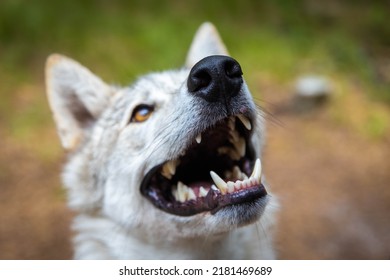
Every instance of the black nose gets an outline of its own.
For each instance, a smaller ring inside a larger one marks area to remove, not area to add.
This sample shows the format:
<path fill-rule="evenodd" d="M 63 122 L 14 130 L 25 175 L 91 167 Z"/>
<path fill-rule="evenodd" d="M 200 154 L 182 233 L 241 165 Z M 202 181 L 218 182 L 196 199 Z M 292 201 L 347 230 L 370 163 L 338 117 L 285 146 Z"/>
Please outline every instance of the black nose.
<path fill-rule="evenodd" d="M 189 92 L 204 99 L 209 102 L 215 102 L 220 101 L 225 102 L 238 94 L 241 88 L 242 83 L 243 83 L 241 67 L 237 61 L 230 57 L 226 56 L 215 55 L 204 58 L 194 65 L 190 72 L 187 82 L 187 85 Z"/>

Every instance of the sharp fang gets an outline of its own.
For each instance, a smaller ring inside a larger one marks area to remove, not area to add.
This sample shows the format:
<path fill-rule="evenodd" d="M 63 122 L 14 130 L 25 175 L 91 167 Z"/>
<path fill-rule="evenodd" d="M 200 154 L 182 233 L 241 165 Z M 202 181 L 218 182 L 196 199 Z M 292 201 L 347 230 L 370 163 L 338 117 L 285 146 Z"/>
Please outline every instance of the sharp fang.
<path fill-rule="evenodd" d="M 210 176 L 211 174 L 212 179 L 223 195 L 224 194 L 227 192 L 228 188 L 226 182 L 221 178 L 220 178 L 218 174 L 212 171 L 210 171 Z"/>
<path fill-rule="evenodd" d="M 178 197 L 180 202 L 185 202 L 187 200 L 188 194 L 188 187 L 181 182 L 179 180 L 177 187 Z"/>
<path fill-rule="evenodd" d="M 252 126 L 251 128 L 251 124 L 248 118 L 241 114 L 237 115 L 237 116 L 243 124 L 247 129 L 247 130 L 251 130 Z"/>
<path fill-rule="evenodd" d="M 176 171 L 177 162 L 175 160 L 171 160 L 173 161 L 170 161 L 166 164 L 169 171 L 171 175 L 174 175 Z"/>
<path fill-rule="evenodd" d="M 172 173 L 171 175 L 166 165 L 164 165 L 162 169 L 161 174 L 168 179 L 171 179 L 172 177 Z"/>
<path fill-rule="evenodd" d="M 199 145 L 201 142 L 202 138 L 201 133 L 197 135 L 196 137 L 196 141 Z"/>
<path fill-rule="evenodd" d="M 199 196 L 202 197 L 206 197 L 208 192 L 207 192 L 203 186 L 201 186 L 199 190 Z"/>
<path fill-rule="evenodd" d="M 188 200 L 196 200 L 196 196 L 195 193 L 192 188 L 188 188 L 188 194 L 187 196 Z"/>
<path fill-rule="evenodd" d="M 251 176 L 249 177 L 252 177 L 256 179 L 259 184 L 261 181 L 262 170 L 261 163 L 260 159 L 258 158 L 255 163 L 255 165 Z"/>
<path fill-rule="evenodd" d="M 176 170 L 177 162 L 176 160 L 170 160 L 172 161 L 168 161 L 165 165 L 164 163 L 161 173 L 163 176 L 169 179 L 171 179 L 173 175 L 175 175 Z"/>

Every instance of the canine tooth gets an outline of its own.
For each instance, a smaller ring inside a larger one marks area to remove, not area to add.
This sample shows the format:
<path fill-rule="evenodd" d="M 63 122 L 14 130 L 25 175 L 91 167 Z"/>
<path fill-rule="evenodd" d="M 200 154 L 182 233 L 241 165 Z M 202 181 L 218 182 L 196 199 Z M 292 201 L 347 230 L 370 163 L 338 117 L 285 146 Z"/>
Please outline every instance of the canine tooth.
<path fill-rule="evenodd" d="M 165 177 L 169 179 L 171 179 L 173 175 L 175 175 L 177 163 L 177 160 L 172 160 L 170 161 L 169 161 L 163 165 L 161 174 Z"/>
<path fill-rule="evenodd" d="M 199 145 L 201 143 L 202 137 L 200 132 L 196 137 L 196 141 Z"/>
<path fill-rule="evenodd" d="M 208 193 L 202 185 L 199 190 L 199 196 L 202 197 L 206 197 L 207 193 Z"/>
<path fill-rule="evenodd" d="M 166 164 L 169 172 L 170 172 L 171 175 L 174 175 L 176 171 L 177 162 L 176 160 L 172 160 L 170 161 Z"/>
<path fill-rule="evenodd" d="M 218 188 L 214 185 L 212 185 L 211 188 L 214 192 L 215 191 L 220 192 Z"/>
<path fill-rule="evenodd" d="M 165 164 L 162 169 L 161 174 L 168 179 L 171 179 L 172 177 L 172 173 L 171 175 L 167 168 Z"/>
<path fill-rule="evenodd" d="M 228 193 L 230 193 L 234 192 L 235 187 L 234 186 L 234 182 L 230 181 L 227 182 Z"/>
<path fill-rule="evenodd" d="M 220 178 L 218 174 L 212 171 L 210 171 L 210 176 L 211 174 L 212 179 L 223 195 L 224 194 L 228 191 L 226 190 L 228 190 L 226 182 L 221 178 Z"/>
<path fill-rule="evenodd" d="M 249 177 L 252 177 L 256 179 L 259 184 L 261 181 L 262 170 L 261 163 L 260 159 L 258 158 L 255 163 L 255 165 L 251 176 Z"/>
<path fill-rule="evenodd" d="M 243 124 L 247 129 L 247 130 L 251 130 L 252 126 L 251 128 L 251 124 L 248 118 L 241 114 L 237 115 L 237 116 Z"/>

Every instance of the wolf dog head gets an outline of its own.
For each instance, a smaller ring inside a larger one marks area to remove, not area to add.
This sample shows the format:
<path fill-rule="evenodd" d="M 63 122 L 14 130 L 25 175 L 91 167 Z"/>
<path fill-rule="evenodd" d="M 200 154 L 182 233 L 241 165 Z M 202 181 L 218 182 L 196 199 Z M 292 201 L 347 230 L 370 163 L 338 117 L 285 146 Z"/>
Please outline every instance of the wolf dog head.
<path fill-rule="evenodd" d="M 229 57 L 226 49 L 213 25 L 206 23 L 201 26 L 194 38 L 184 67 L 180 69 L 150 74 L 141 77 L 131 86 L 122 88 L 108 85 L 81 65 L 71 59 L 55 54 L 49 57 L 46 67 L 46 77 L 48 97 L 62 145 L 68 151 L 69 159 L 64 169 L 63 180 L 69 194 L 69 206 L 77 212 L 87 215 L 105 217 L 130 233 L 138 234 L 144 239 L 163 240 L 204 236 L 217 236 L 254 222 L 267 214 L 267 207 L 270 196 L 267 192 L 261 170 L 260 156 L 264 133 L 262 113 L 256 108 L 243 77 L 241 68 L 237 61 Z"/>

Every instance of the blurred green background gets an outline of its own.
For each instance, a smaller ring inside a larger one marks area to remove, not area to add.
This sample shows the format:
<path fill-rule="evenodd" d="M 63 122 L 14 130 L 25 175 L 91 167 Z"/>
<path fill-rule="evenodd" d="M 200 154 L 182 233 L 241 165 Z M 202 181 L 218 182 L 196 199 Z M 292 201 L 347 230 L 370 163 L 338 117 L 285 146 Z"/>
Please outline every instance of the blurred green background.
<path fill-rule="evenodd" d="M 63 157 L 46 100 L 43 74 L 45 59 L 50 53 L 62 53 L 77 60 L 110 83 L 129 84 L 139 75 L 152 71 L 180 67 L 184 62 L 185 56 L 195 31 L 202 22 L 211 21 L 216 25 L 232 56 L 240 61 L 247 81 L 257 101 L 270 112 L 269 119 L 275 123 L 282 122 L 289 130 L 289 120 L 296 121 L 297 125 L 315 120 L 324 125 L 323 129 L 351 132 L 350 139 L 363 139 L 359 151 L 374 145 L 384 154 L 388 155 L 390 116 L 390 38 L 389 1 L 354 1 L 276 0 L 252 1 L 238 0 L 212 1 L 208 0 L 186 1 L 142 0 L 138 1 L 102 0 L 57 1 L 47 0 L 0 0 L 0 140 L 0 198 L 2 213 L 7 213 L 0 220 L 0 258 L 69 258 L 68 241 L 60 243 L 70 234 L 66 230 L 70 215 L 64 205 L 65 197 L 60 187 L 59 174 Z M 335 93 L 329 106 L 321 114 L 301 117 L 272 114 L 273 105 L 289 101 L 294 82 L 299 76 L 307 74 L 321 75 L 331 80 Z M 322 143 L 321 137 L 308 130 L 305 138 Z M 381 253 L 355 256 L 363 258 L 382 258 L 386 253 Z M 63 254 L 52 253 L 50 247 L 64 245 Z M 285 151 L 276 145 L 269 153 L 270 162 L 274 153 Z M 377 165 L 388 168 L 388 161 L 382 162 L 378 159 Z M 275 162 L 275 166 L 282 172 L 284 163 Z M 48 209 L 40 210 L 34 204 L 47 205 Z M 319 258 L 321 254 L 307 254 L 311 258 Z M 298 256 L 283 252 L 285 258 Z M 380 181 L 387 186 L 389 182 L 387 177 Z M 53 233 L 53 225 L 62 229 Z M 314 146 L 321 154 L 321 146 Z M 281 242 L 289 242 L 281 237 Z M 324 257 L 332 258 L 331 254 Z"/>

